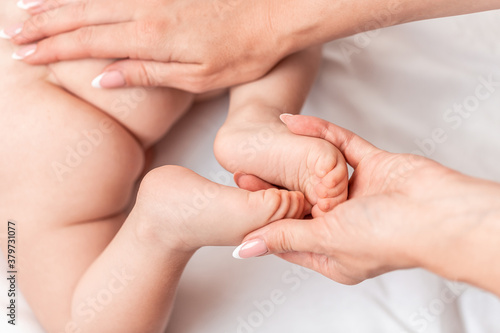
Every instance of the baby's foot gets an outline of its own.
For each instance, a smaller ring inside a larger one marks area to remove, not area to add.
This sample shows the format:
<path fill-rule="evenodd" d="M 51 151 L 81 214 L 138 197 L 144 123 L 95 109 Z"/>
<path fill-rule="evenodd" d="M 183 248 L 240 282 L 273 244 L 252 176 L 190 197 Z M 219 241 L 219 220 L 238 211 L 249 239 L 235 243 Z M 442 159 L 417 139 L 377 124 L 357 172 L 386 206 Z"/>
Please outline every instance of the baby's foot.
<path fill-rule="evenodd" d="M 253 192 L 214 183 L 185 168 L 177 166 L 164 166 L 149 172 L 143 180 L 140 187 L 136 204 L 131 214 L 138 221 L 137 230 L 141 238 L 159 241 L 176 249 L 195 250 L 201 246 L 238 245 L 247 234 L 274 221 L 286 218 L 302 218 L 304 214 L 305 199 L 303 193 L 272 189 Z"/>
<path fill-rule="evenodd" d="M 324 140 L 292 134 L 278 118 L 269 122 L 241 121 L 227 121 L 218 133 L 214 147 L 215 154 L 220 164 L 233 173 L 237 171 L 258 176 L 267 182 L 290 189 L 303 192 L 308 202 L 315 206 L 312 211 L 313 215 L 319 215 L 332 209 L 337 205 L 347 199 L 348 172 L 344 157 L 336 147 Z"/>

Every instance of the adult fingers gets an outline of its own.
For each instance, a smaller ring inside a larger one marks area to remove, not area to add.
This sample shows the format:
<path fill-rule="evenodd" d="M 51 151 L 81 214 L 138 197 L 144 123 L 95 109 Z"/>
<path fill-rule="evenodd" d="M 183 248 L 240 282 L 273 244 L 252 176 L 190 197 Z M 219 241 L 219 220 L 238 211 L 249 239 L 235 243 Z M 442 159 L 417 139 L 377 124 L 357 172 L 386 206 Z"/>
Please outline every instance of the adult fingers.
<path fill-rule="evenodd" d="M 355 134 L 343 128 L 316 117 L 299 115 L 293 115 L 284 114 L 280 117 L 293 134 L 304 135 L 319 138 L 329 141 L 341 151 L 350 165 L 355 169 L 360 161 L 367 155 L 376 152 L 380 150 L 367 141 Z"/>
<path fill-rule="evenodd" d="M 26 10 L 32 15 L 57 8 L 67 4 L 77 2 L 83 0 L 46 0 L 48 1 L 40 0 L 21 0 L 17 2 L 17 6 L 22 9 Z"/>
<path fill-rule="evenodd" d="M 204 77 L 204 72 L 203 65 L 192 63 L 164 62 L 133 60 L 122 60 L 114 63 L 105 68 L 103 74 L 94 81 L 94 86 L 104 88 L 113 88 L 120 87 L 124 84 L 127 86 L 171 87 L 195 93 L 202 93 L 210 90 L 220 88 L 216 85 L 212 85 L 213 81 L 209 77 Z M 121 79 L 117 81 L 111 80 L 107 82 L 106 78 L 110 72 L 112 76 L 120 75 Z"/>
<path fill-rule="evenodd" d="M 28 11 L 32 15 L 59 7 L 69 3 L 79 1 L 77 0 L 46 0 L 48 1 L 40 0 L 18 0 L 16 4 L 18 8 Z"/>
<path fill-rule="evenodd" d="M 132 19 L 133 12 L 118 1 L 107 2 L 97 1 L 82 1 L 80 2 L 70 3 L 66 5 L 42 12 L 33 16 L 24 23 L 22 29 L 19 33 L 12 37 L 12 41 L 17 44 L 23 44 L 33 42 L 41 39 L 45 37 L 75 30 L 82 27 L 90 25 L 108 24 L 128 21 Z"/>
<path fill-rule="evenodd" d="M 250 175 L 239 172 L 235 172 L 234 177 L 235 182 L 238 187 L 250 191 L 256 191 L 268 189 L 272 188 L 276 188 L 276 187 L 254 175 Z"/>
<path fill-rule="evenodd" d="M 315 271 L 339 283 L 350 285 L 354 285 L 359 283 L 363 280 L 353 278 L 345 275 L 336 268 L 335 259 L 322 254 L 303 252 L 291 252 L 289 253 L 275 254 L 279 257 L 287 261 Z"/>
<path fill-rule="evenodd" d="M 274 222 L 248 235 L 243 243 L 234 250 L 233 257 L 241 259 L 270 254 L 296 252 L 308 252 L 321 254 L 325 253 L 322 245 L 324 242 L 325 233 L 321 232 L 323 224 L 318 220 L 298 220 L 286 219 L 280 221 Z"/>
<path fill-rule="evenodd" d="M 71 32 L 65 33 L 45 39 L 37 43 L 22 47 L 15 53 L 18 57 L 28 63 L 37 65 L 55 62 L 62 60 L 68 60 L 84 58 L 126 58 L 141 55 L 146 58 L 148 46 L 141 39 L 136 37 L 135 30 L 135 24 L 131 23 L 120 23 L 109 25 L 92 26 L 81 28 Z M 24 54 L 25 49 L 37 47 L 31 52 Z"/>

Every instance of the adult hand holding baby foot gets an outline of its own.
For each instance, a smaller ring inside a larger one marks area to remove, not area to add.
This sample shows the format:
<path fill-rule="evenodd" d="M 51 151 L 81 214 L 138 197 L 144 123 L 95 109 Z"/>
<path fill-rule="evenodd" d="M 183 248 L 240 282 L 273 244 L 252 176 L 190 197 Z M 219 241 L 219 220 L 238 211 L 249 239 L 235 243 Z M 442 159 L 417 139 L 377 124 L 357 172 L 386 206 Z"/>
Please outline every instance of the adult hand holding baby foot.
<path fill-rule="evenodd" d="M 260 254 L 275 254 L 284 259 L 316 271 L 340 283 L 355 284 L 367 279 L 393 270 L 417 267 L 425 268 L 447 278 L 471 283 L 500 295 L 500 268 L 496 255 L 500 249 L 498 238 L 500 231 L 500 184 L 466 176 L 421 156 L 390 153 L 377 148 L 353 133 L 317 118 L 302 116 L 285 116 L 284 121 L 292 133 L 325 139 L 339 148 L 345 156 L 347 161 L 355 170 L 350 180 L 349 199 L 325 215 L 311 220 L 299 220 L 287 219 L 273 223 L 248 235 L 242 245 L 245 250 L 235 254 L 244 258 L 256 253 L 248 248 L 255 244 L 265 248 Z M 266 185 L 252 176 L 242 176 L 237 179 L 240 186 L 254 190 Z"/>

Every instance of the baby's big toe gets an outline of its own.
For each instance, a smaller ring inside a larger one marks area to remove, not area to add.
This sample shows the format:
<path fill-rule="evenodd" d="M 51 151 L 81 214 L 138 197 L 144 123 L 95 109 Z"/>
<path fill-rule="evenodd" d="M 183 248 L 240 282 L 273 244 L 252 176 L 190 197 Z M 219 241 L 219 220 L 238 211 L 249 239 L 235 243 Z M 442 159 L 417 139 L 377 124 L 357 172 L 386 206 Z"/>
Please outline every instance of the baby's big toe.
<path fill-rule="evenodd" d="M 342 175 L 339 173 L 335 180 L 329 181 L 322 181 L 315 186 L 315 191 L 319 200 L 320 199 L 334 198 L 342 195 L 347 192 L 348 182 L 348 178 L 346 174 Z"/>
<path fill-rule="evenodd" d="M 324 212 L 327 212 L 331 210 L 337 205 L 347 199 L 348 175 L 347 165 L 343 156 L 338 149 L 331 145 L 325 150 L 316 164 L 316 173 L 319 178 L 319 182 L 315 185 L 314 190 L 317 198 L 316 205 L 316 210 L 319 209 Z M 319 176 L 321 173 L 323 176 Z"/>
<path fill-rule="evenodd" d="M 322 179 L 328 176 L 336 167 L 338 162 L 337 157 L 335 153 L 335 148 L 331 145 L 323 141 L 318 150 L 315 154 L 313 154 L 317 156 L 314 168 L 314 172 L 317 177 Z M 324 145 L 326 147 L 320 147 Z"/>

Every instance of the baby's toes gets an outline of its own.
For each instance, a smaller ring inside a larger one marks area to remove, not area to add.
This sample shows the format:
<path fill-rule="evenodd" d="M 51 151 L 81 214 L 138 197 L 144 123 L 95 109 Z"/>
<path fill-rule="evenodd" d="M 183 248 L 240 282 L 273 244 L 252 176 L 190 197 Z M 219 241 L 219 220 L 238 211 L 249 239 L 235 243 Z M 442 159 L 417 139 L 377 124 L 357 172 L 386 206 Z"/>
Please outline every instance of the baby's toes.
<path fill-rule="evenodd" d="M 325 213 L 330 211 L 343 202 L 347 200 L 348 194 L 347 186 L 348 182 L 347 180 L 343 180 L 342 182 L 332 189 L 327 190 L 331 194 L 331 197 L 319 198 L 315 206 L 312 211 L 312 215 L 315 217 L 317 216 L 321 216 Z"/>
<path fill-rule="evenodd" d="M 326 177 L 330 174 L 332 170 L 334 170 L 337 164 L 337 159 L 334 154 L 332 154 L 327 151 L 322 151 L 317 155 L 319 156 L 315 164 L 314 171 L 316 176 L 322 179 Z"/>
<path fill-rule="evenodd" d="M 328 212 L 330 211 L 337 205 L 341 202 L 338 198 L 322 198 L 324 199 L 319 199 L 316 205 L 320 210 L 324 212 Z"/>
<path fill-rule="evenodd" d="M 329 188 L 333 188 L 335 187 L 344 180 L 348 179 L 348 172 L 346 163 L 342 160 L 336 164 L 334 168 L 329 171 L 325 176 L 321 178 L 321 184 Z"/>
<path fill-rule="evenodd" d="M 339 152 L 334 158 L 336 162 L 334 168 L 323 177 L 322 177 L 320 181 L 315 187 L 315 192 L 318 199 L 316 203 L 317 208 L 324 212 L 327 212 L 331 210 L 337 205 L 347 199 L 348 179 L 348 173 L 347 166 L 342 156 Z"/>
<path fill-rule="evenodd" d="M 304 196 L 301 192 L 295 191 L 282 190 L 274 189 L 265 190 L 264 199 L 270 208 L 272 207 L 272 213 L 268 221 L 271 222 L 286 218 L 299 218 L 303 217 L 305 208 L 305 200 Z"/>
<path fill-rule="evenodd" d="M 298 191 L 285 191 L 284 195 L 288 195 L 290 198 L 290 203 L 289 208 L 284 217 L 285 218 L 299 219 L 304 217 L 308 212 L 306 212 L 306 202 L 305 197 L 303 193 Z"/>
<path fill-rule="evenodd" d="M 315 187 L 315 191 L 319 201 L 321 199 L 333 198 L 343 195 L 347 190 L 348 180 L 347 176 L 342 176 L 337 179 L 333 182 L 328 182 L 326 186 L 323 182 L 318 183 Z"/>
<path fill-rule="evenodd" d="M 278 208 L 276 210 L 274 214 L 269 221 L 271 222 L 282 219 L 287 215 L 289 211 L 292 204 L 292 198 L 287 190 L 277 190 L 279 191 L 280 199 L 280 204 Z"/>

